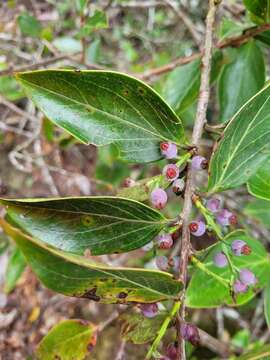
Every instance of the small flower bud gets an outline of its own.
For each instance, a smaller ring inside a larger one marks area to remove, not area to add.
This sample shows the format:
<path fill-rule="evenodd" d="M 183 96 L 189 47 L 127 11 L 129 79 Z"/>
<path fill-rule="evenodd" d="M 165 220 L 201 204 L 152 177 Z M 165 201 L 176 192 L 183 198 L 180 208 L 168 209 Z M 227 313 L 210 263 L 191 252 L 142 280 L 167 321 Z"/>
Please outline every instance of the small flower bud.
<path fill-rule="evenodd" d="M 237 223 L 237 219 L 236 215 L 235 215 L 226 209 L 222 209 L 222 210 L 218 212 L 216 219 L 218 223 L 222 226 L 224 226 L 233 225 Z"/>
<path fill-rule="evenodd" d="M 233 252 L 236 256 L 247 255 L 249 255 L 251 253 L 251 249 L 247 244 L 245 241 L 241 240 L 234 240 L 231 245 L 231 248 Z"/>
<path fill-rule="evenodd" d="M 159 248 L 162 249 L 168 249 L 172 247 L 173 246 L 173 242 L 172 238 L 170 234 L 164 234 L 159 236 L 158 236 L 157 240 Z"/>
<path fill-rule="evenodd" d="M 169 181 L 173 181 L 178 178 L 179 174 L 179 168 L 174 164 L 169 164 L 165 166 L 163 170 L 163 174 L 166 178 Z"/>
<path fill-rule="evenodd" d="M 198 221 L 192 221 L 189 225 L 190 232 L 195 236 L 198 237 L 202 236 L 205 232 L 206 230 L 206 226 L 204 222 L 205 221 L 200 220 Z"/>
<path fill-rule="evenodd" d="M 255 285 L 257 281 L 256 277 L 254 273 L 247 269 L 242 269 L 241 271 L 240 269 L 239 276 L 240 280 L 243 284 L 248 286 L 251 285 Z"/>
<path fill-rule="evenodd" d="M 201 156 L 195 156 L 192 158 L 191 165 L 192 169 L 197 171 L 200 170 L 206 169 L 208 165 L 208 163 L 206 159 L 207 158 L 205 158 Z"/>
<path fill-rule="evenodd" d="M 177 179 L 175 180 L 174 181 L 172 187 L 173 192 L 177 195 L 181 195 L 181 194 L 183 191 L 185 187 L 185 181 L 182 179 Z"/>
<path fill-rule="evenodd" d="M 172 159 L 177 157 L 177 148 L 176 144 L 168 142 L 163 142 L 160 144 L 161 154 L 164 156 L 168 159 Z"/>
<path fill-rule="evenodd" d="M 197 327 L 194 325 L 189 323 L 185 323 L 181 325 L 180 331 L 182 336 L 184 340 L 189 341 L 192 345 L 197 346 L 200 340 L 199 332 Z"/>
<path fill-rule="evenodd" d="M 165 271 L 167 271 L 169 268 L 168 260 L 166 256 L 157 256 L 155 260 L 156 264 L 158 268 L 159 269 Z"/>
<path fill-rule="evenodd" d="M 223 252 L 220 252 L 216 254 L 214 258 L 214 262 L 217 267 L 222 268 L 226 266 L 227 266 L 228 262 L 227 258 Z"/>
<path fill-rule="evenodd" d="M 125 179 L 124 182 L 124 187 L 131 187 L 135 185 L 136 183 L 134 179 L 133 181 L 133 179 L 129 177 Z"/>
<path fill-rule="evenodd" d="M 152 241 L 142 247 L 142 250 L 146 252 L 150 251 L 150 249 L 151 251 L 154 245 L 153 241 Z"/>
<path fill-rule="evenodd" d="M 213 199 L 208 199 L 206 203 L 206 207 L 212 212 L 215 213 L 219 211 L 220 209 L 221 202 L 220 200 L 216 198 L 211 198 Z"/>
<path fill-rule="evenodd" d="M 157 303 L 154 303 L 150 304 L 140 304 L 140 308 L 143 315 L 148 318 L 152 318 L 156 316 L 158 313 L 158 307 Z"/>
<path fill-rule="evenodd" d="M 155 188 L 151 193 L 151 197 L 150 195 L 152 205 L 157 209 L 163 209 L 166 205 L 168 198 L 166 193 L 163 189 L 159 188 Z"/>
<path fill-rule="evenodd" d="M 244 293 L 248 290 L 248 286 L 244 284 L 238 279 L 234 281 L 233 287 L 234 293 Z"/>
<path fill-rule="evenodd" d="M 166 350 L 166 354 L 170 360 L 177 360 L 177 349 L 174 343 L 170 343 L 172 344 L 169 344 Z"/>
<path fill-rule="evenodd" d="M 179 270 L 180 266 L 180 258 L 179 256 L 175 256 L 171 258 L 170 257 L 168 264 L 169 262 L 169 266 L 173 268 L 173 271 L 177 272 Z"/>

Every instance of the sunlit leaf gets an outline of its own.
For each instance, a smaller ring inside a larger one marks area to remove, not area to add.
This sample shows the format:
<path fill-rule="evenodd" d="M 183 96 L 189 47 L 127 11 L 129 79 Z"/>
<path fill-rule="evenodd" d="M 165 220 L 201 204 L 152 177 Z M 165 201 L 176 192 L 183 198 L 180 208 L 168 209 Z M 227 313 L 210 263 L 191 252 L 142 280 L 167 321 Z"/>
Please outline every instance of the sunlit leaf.
<path fill-rule="evenodd" d="M 270 200 L 270 160 L 267 160 L 269 161 L 263 163 L 261 167 L 258 170 L 249 180 L 247 184 L 249 193 L 254 196 L 261 199 Z M 269 204 L 269 209 L 270 207 L 270 202 Z"/>
<path fill-rule="evenodd" d="M 9 258 L 9 260 L 6 272 L 5 283 L 5 288 L 4 288 L 7 293 L 10 293 L 15 287 L 17 282 L 20 278 L 26 266 L 25 258 L 24 257 L 20 250 L 16 247 L 11 254 Z"/>

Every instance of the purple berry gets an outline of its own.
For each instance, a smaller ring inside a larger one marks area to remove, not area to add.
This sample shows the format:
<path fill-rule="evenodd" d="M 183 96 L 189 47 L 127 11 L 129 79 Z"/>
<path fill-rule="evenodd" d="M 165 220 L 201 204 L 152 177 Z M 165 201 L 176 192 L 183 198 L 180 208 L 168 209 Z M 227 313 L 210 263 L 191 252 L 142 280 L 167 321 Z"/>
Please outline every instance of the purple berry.
<path fill-rule="evenodd" d="M 182 179 L 178 179 L 174 180 L 172 187 L 173 192 L 177 195 L 180 195 L 183 191 L 185 187 L 185 181 Z"/>
<path fill-rule="evenodd" d="M 168 142 L 162 142 L 160 145 L 161 152 L 163 156 L 164 156 L 168 159 L 172 159 L 177 157 L 177 148 L 176 144 Z"/>
<path fill-rule="evenodd" d="M 216 254 L 214 258 L 214 262 L 217 267 L 222 268 L 226 266 L 227 266 L 228 262 L 227 258 L 223 252 L 220 252 Z"/>
<path fill-rule="evenodd" d="M 192 345 L 197 346 L 200 340 L 200 338 L 198 328 L 194 325 L 189 323 L 185 323 L 181 325 L 180 331 L 182 336 L 184 340 L 189 341 Z"/>
<path fill-rule="evenodd" d="M 170 234 L 162 234 L 164 235 L 159 235 L 157 239 L 158 245 L 160 249 L 169 249 L 173 246 L 173 242 L 172 238 Z"/>
<path fill-rule="evenodd" d="M 249 247 L 245 241 L 241 240 L 236 240 L 232 242 L 231 247 L 231 248 L 233 252 L 236 256 L 247 255 L 249 255 L 251 251 L 250 247 Z"/>
<path fill-rule="evenodd" d="M 191 165 L 192 169 L 197 171 L 199 170 L 206 169 L 207 167 L 207 163 L 208 165 L 206 158 L 205 158 L 201 156 L 195 156 L 192 158 Z"/>
<path fill-rule="evenodd" d="M 192 221 L 189 225 L 190 232 L 195 236 L 198 237 L 202 236 L 205 232 L 206 230 L 206 226 L 204 221 L 200 220 L 198 221 Z"/>
<path fill-rule="evenodd" d="M 234 293 L 244 293 L 248 290 L 248 286 L 244 284 L 238 279 L 234 281 L 233 287 Z"/>
<path fill-rule="evenodd" d="M 166 354 L 170 360 L 176 360 L 177 358 L 177 348 L 174 343 L 170 343 L 172 344 L 169 344 L 166 350 Z"/>
<path fill-rule="evenodd" d="M 168 260 L 166 256 L 157 256 L 155 261 L 158 268 L 159 269 L 165 271 L 167 271 L 169 268 Z"/>
<path fill-rule="evenodd" d="M 206 206 L 210 211 L 214 213 L 218 212 L 220 208 L 221 202 L 220 200 L 216 198 L 214 198 L 207 200 L 206 205 Z"/>
<path fill-rule="evenodd" d="M 257 281 L 256 277 L 254 273 L 247 269 L 242 269 L 241 271 L 240 269 L 239 276 L 240 280 L 243 284 L 247 286 L 251 285 L 255 285 Z"/>
<path fill-rule="evenodd" d="M 140 308 L 143 315 L 148 318 L 152 318 L 156 316 L 158 313 L 158 307 L 157 303 L 154 303 L 150 304 L 140 304 Z"/>
<path fill-rule="evenodd" d="M 151 193 L 151 197 L 150 195 L 152 205 L 157 209 L 163 209 L 166 205 L 168 198 L 166 193 L 163 189 L 159 188 L 155 188 Z"/>
<path fill-rule="evenodd" d="M 165 166 L 163 170 L 163 174 L 166 178 L 169 181 L 173 181 L 178 178 L 179 174 L 179 168 L 174 164 L 169 164 Z"/>
<path fill-rule="evenodd" d="M 226 226 L 233 225 L 237 223 L 237 219 L 235 215 L 226 209 L 222 209 L 222 210 L 218 212 L 216 219 L 218 223 L 222 226 Z"/>

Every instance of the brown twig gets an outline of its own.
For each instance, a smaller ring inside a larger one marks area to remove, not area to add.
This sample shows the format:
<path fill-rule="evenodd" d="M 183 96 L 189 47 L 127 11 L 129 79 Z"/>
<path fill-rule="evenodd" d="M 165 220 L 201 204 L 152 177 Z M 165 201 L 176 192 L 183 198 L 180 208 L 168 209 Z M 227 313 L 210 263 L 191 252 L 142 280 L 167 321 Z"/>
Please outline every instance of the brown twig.
<path fill-rule="evenodd" d="M 206 113 L 209 99 L 210 87 L 210 77 L 212 53 L 213 31 L 216 11 L 218 6 L 217 2 L 214 0 L 209 0 L 209 9 L 206 21 L 206 28 L 204 52 L 202 60 L 201 83 L 196 116 L 192 136 L 192 144 L 196 147 L 198 146 L 202 135 L 204 125 L 206 121 Z M 180 261 L 179 278 L 183 281 L 184 287 L 181 298 L 182 303 L 181 304 L 180 315 L 181 321 L 184 321 L 185 315 L 185 291 L 187 280 L 187 274 L 188 262 L 190 251 L 190 243 L 189 220 L 192 208 L 193 178 L 193 171 L 191 166 L 189 165 L 187 170 L 186 185 L 184 196 L 184 202 L 182 216 L 183 223 L 182 228 L 182 237 L 180 257 Z M 179 359 L 184 360 L 186 359 L 185 352 L 185 346 L 184 341 L 180 334 L 178 347 Z"/>
<path fill-rule="evenodd" d="M 173 70 L 179 66 L 192 62 L 192 61 L 202 57 L 203 52 L 199 52 L 186 57 L 180 57 L 169 63 L 160 67 L 146 71 L 143 73 L 136 76 L 143 80 L 148 80 L 152 77 L 159 76 L 163 74 Z M 221 49 L 232 46 L 239 46 L 241 45 L 250 39 L 263 32 L 270 29 L 270 24 L 266 24 L 261 26 L 251 28 L 246 30 L 242 35 L 230 38 L 218 43 L 214 48 Z"/>

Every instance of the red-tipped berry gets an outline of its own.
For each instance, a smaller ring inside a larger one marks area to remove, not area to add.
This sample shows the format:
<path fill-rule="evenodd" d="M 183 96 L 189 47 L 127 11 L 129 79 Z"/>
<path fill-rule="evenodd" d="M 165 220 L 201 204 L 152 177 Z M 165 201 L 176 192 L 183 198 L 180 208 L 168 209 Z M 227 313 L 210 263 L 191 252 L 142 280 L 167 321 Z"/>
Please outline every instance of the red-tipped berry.
<path fill-rule="evenodd" d="M 172 238 L 170 234 L 165 234 L 158 236 L 157 240 L 159 248 L 162 249 L 169 249 L 173 246 L 173 242 Z"/>
<path fill-rule="evenodd" d="M 159 188 L 155 188 L 151 193 L 151 197 L 150 195 L 152 205 L 157 209 L 162 209 L 166 206 L 168 198 L 166 193 L 163 189 Z"/>
<path fill-rule="evenodd" d="M 182 179 L 177 179 L 175 180 L 174 181 L 172 187 L 173 192 L 177 195 L 181 195 L 181 194 L 183 191 L 185 187 L 185 181 Z"/>
<path fill-rule="evenodd" d="M 163 271 L 167 271 L 169 268 L 168 258 L 165 256 L 157 256 L 155 260 L 156 264 L 158 268 L 159 269 Z"/>
<path fill-rule="evenodd" d="M 177 148 L 176 144 L 168 142 L 162 142 L 160 145 L 161 152 L 163 156 L 164 156 L 168 159 L 172 159 L 177 157 Z"/>
<path fill-rule="evenodd" d="M 193 236 L 199 237 L 203 235 L 205 233 L 206 229 L 206 225 L 205 225 L 204 221 L 201 220 L 197 221 L 192 221 L 189 225 L 189 229 Z"/>
<path fill-rule="evenodd" d="M 227 266 L 228 262 L 227 258 L 223 252 L 220 252 L 216 254 L 214 258 L 214 262 L 217 267 L 222 268 L 226 266 Z"/>
<path fill-rule="evenodd" d="M 165 166 L 163 170 L 163 174 L 166 178 L 169 181 L 173 181 L 178 178 L 179 174 L 179 168 L 174 164 L 169 164 Z"/>
<path fill-rule="evenodd" d="M 154 303 L 150 304 L 140 304 L 140 308 L 143 315 L 148 318 L 152 318 L 156 316 L 158 313 L 158 307 L 157 303 Z"/>
<path fill-rule="evenodd" d="M 226 209 L 222 209 L 222 210 L 218 212 L 216 219 L 217 221 L 221 226 L 225 226 L 234 225 L 237 223 L 237 219 L 236 215 L 232 213 Z"/>
<path fill-rule="evenodd" d="M 184 340 L 189 341 L 192 345 L 197 346 L 200 340 L 199 332 L 197 327 L 194 325 L 189 323 L 185 323 L 181 325 L 180 331 L 182 336 Z"/>
<path fill-rule="evenodd" d="M 177 349 L 174 343 L 170 343 L 172 344 L 169 344 L 166 350 L 166 354 L 170 360 L 176 360 L 177 358 Z"/>
<path fill-rule="evenodd" d="M 207 168 L 208 163 L 206 159 L 207 158 L 205 158 L 201 156 L 195 156 L 192 158 L 191 165 L 192 169 L 198 171 L 198 170 L 202 170 Z"/>
<path fill-rule="evenodd" d="M 208 199 L 206 203 L 206 207 L 213 213 L 215 213 L 219 211 L 220 209 L 221 202 L 220 200 L 216 198 L 211 198 L 213 199 Z"/>
<path fill-rule="evenodd" d="M 243 293 L 247 292 L 248 288 L 248 286 L 244 284 L 238 279 L 236 280 L 235 281 L 233 285 L 233 290 L 235 294 L 239 293 Z"/>
<path fill-rule="evenodd" d="M 240 269 L 239 276 L 240 280 L 243 284 L 248 286 L 253 285 L 255 285 L 257 281 L 256 277 L 254 273 L 247 269 L 242 269 L 241 271 Z"/>
<path fill-rule="evenodd" d="M 124 182 L 124 187 L 131 187 L 135 185 L 136 183 L 134 179 L 133 181 L 133 179 L 129 177 L 125 179 Z"/>
<path fill-rule="evenodd" d="M 251 253 L 251 249 L 247 244 L 245 241 L 241 240 L 234 240 L 231 245 L 231 248 L 233 252 L 236 256 L 247 255 L 249 255 Z"/>

